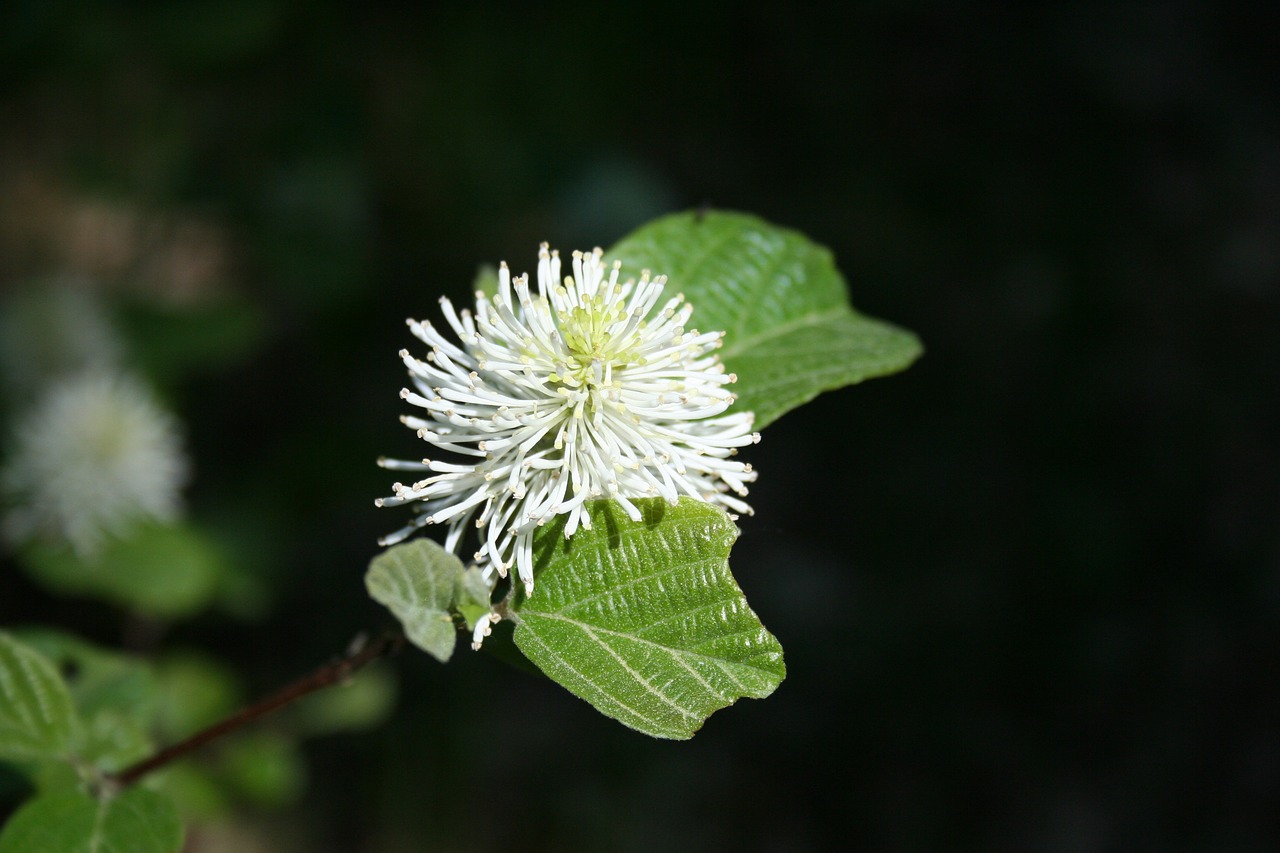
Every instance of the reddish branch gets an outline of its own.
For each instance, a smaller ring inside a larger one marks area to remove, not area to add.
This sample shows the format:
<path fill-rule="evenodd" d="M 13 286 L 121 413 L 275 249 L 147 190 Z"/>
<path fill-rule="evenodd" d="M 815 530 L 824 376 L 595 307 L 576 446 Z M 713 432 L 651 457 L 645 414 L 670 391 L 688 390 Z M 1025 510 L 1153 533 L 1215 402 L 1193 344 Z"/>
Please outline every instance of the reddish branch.
<path fill-rule="evenodd" d="M 227 718 L 107 778 L 107 783 L 119 788 L 127 787 L 146 775 L 214 740 L 320 689 L 347 680 L 359 669 L 377 659 L 394 654 L 406 642 L 403 634 L 397 632 L 386 635 L 372 642 L 362 643 L 346 656 L 320 668 L 271 695 Z"/>

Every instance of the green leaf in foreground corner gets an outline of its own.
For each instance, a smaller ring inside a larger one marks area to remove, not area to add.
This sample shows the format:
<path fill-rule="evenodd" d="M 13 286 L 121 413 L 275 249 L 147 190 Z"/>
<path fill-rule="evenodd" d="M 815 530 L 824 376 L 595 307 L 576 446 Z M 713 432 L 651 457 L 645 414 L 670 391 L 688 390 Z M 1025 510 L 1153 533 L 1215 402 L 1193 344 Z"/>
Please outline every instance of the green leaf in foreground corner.
<path fill-rule="evenodd" d="M 443 663 L 450 659 L 456 644 L 457 631 L 452 618 L 452 606 L 464 572 L 463 565 L 457 557 L 431 540 L 417 539 L 392 547 L 372 560 L 365 579 L 368 591 L 372 598 L 387 607 L 403 625 L 406 636 L 411 642 Z"/>
<path fill-rule="evenodd" d="M 52 664 L 43 655 L 5 633 L 0 633 L 0 760 L 33 760 L 62 757 L 68 752 L 76 724 L 76 716 L 68 687 Z"/>
<path fill-rule="evenodd" d="M 757 430 L 821 393 L 904 369 L 923 352 L 914 334 L 856 312 L 849 304 L 845 283 L 828 250 L 799 233 L 744 214 L 725 212 L 688 212 L 664 217 L 642 226 L 609 250 L 607 258 L 622 261 L 624 275 L 638 275 L 642 268 L 669 276 L 668 292 L 683 292 L 694 309 L 690 324 L 704 331 L 726 331 L 721 357 L 728 370 L 738 374 L 736 411 L 754 410 Z"/>
<path fill-rule="evenodd" d="M 728 569 L 727 556 L 739 531 L 724 512 L 705 503 L 686 498 L 673 508 L 660 498 L 634 501 L 644 516 L 633 523 L 616 502 L 598 501 L 591 506 L 592 530 L 580 530 L 566 541 L 558 524 L 548 524 L 535 537 L 535 562 L 540 569 L 534 595 L 519 605 L 514 638 L 519 649 L 551 678 L 613 719 L 654 737 L 688 739 L 712 713 L 743 697 L 762 698 L 771 694 L 785 677 L 782 648 L 754 614 Z"/>
<path fill-rule="evenodd" d="M 67 792 L 38 796 L 27 803 L 13 815 L 0 834 L 0 853 L 125 853 L 176 853 L 183 845 L 183 827 L 171 802 L 161 795 L 143 788 L 133 788 L 111 799 L 97 800 L 82 792 Z"/>

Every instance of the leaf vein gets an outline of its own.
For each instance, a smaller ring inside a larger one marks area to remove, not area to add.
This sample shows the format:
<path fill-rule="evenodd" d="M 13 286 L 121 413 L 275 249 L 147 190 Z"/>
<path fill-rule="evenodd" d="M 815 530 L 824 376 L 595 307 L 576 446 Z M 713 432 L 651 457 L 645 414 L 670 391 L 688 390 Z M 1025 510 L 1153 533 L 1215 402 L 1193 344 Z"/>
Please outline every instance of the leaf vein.
<path fill-rule="evenodd" d="M 608 653 L 622 667 L 624 671 L 640 684 L 650 693 L 685 717 L 698 718 L 696 713 L 676 702 L 656 687 L 644 675 L 634 668 L 609 644 L 596 635 L 591 626 L 581 623 L 574 623 L 586 633 L 588 637 Z M 615 636 L 629 638 L 627 635 L 605 631 Z M 666 647 L 656 646 L 661 650 Z"/>
<path fill-rule="evenodd" d="M 685 618 L 701 611 L 709 610 L 718 607 L 724 607 L 726 603 L 736 602 L 736 596 L 730 594 L 725 597 L 674 613 L 656 621 L 648 623 L 642 628 L 637 630 L 635 635 L 640 636 L 648 633 L 661 626 L 674 620 Z M 717 634 L 714 639 L 722 639 L 725 635 Z M 752 628 L 750 633 L 756 633 L 757 629 Z"/>
<path fill-rule="evenodd" d="M 622 702 L 586 674 L 571 664 L 551 646 L 544 641 L 526 621 L 524 635 L 534 641 L 565 669 L 571 672 L 579 679 L 594 690 L 598 696 L 603 697 L 604 703 L 629 713 L 643 722 L 652 729 L 661 729 L 666 728 L 657 721 Z"/>
<path fill-rule="evenodd" d="M 562 614 L 569 610 L 576 609 L 610 596 L 620 590 L 628 588 L 671 574 L 675 574 L 697 565 L 710 562 L 710 558 L 703 558 L 674 563 L 664 569 L 645 575 L 631 578 L 622 583 L 615 585 L 583 598 L 565 602 L 554 610 L 542 610 L 526 607 L 529 612 L 549 614 L 553 613 Z M 602 561 L 596 566 L 601 573 L 611 571 L 616 567 L 609 561 Z M 607 553 L 608 547 L 603 545 L 595 550 L 599 553 Z M 629 539 L 634 538 L 628 534 Z"/>
<path fill-rule="evenodd" d="M 551 613 L 541 613 L 544 618 L 553 619 L 569 623 L 585 630 L 595 629 L 605 634 L 633 640 L 638 643 L 671 653 L 676 653 L 706 660 L 712 662 L 723 662 L 732 665 L 742 666 L 752 669 L 762 669 L 750 664 L 733 661 L 726 661 L 722 658 L 685 649 L 676 648 L 619 631 L 615 631 L 601 626 L 592 626 L 563 615 Z"/>

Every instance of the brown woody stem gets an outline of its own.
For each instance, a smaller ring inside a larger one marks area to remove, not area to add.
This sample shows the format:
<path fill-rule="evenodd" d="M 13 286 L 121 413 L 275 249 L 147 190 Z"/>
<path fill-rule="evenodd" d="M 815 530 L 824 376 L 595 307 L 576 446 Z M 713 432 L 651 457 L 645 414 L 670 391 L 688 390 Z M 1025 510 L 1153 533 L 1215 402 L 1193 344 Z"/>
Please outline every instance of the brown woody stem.
<path fill-rule="evenodd" d="M 210 742 L 322 688 L 344 681 L 362 667 L 380 658 L 394 654 L 404 645 L 405 637 L 401 632 L 387 633 L 373 642 L 365 642 L 358 638 L 354 648 L 344 657 L 324 666 L 235 714 L 117 773 L 109 775 L 103 782 L 116 789 L 122 789 L 136 782 L 144 776 L 197 749 Z"/>

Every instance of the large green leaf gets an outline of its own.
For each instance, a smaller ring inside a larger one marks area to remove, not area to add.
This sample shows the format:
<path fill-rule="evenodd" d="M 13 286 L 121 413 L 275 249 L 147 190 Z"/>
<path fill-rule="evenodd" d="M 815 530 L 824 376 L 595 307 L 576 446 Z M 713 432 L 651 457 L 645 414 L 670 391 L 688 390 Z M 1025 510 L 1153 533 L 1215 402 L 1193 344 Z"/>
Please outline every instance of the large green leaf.
<path fill-rule="evenodd" d="M 452 611 L 464 574 L 463 565 L 457 557 L 433 541 L 420 538 L 391 548 L 374 558 L 366 575 L 366 586 L 371 597 L 388 608 L 402 624 L 407 638 L 414 644 L 442 662 L 448 662 L 456 645 L 457 630 L 453 622 Z"/>
<path fill-rule="evenodd" d="M 691 738 L 710 714 L 742 697 L 763 698 L 773 692 L 786 675 L 781 645 L 762 625 L 728 570 L 727 557 L 738 530 L 725 513 L 706 503 L 684 498 L 674 508 L 661 499 L 635 500 L 643 519 L 633 523 L 616 502 L 598 501 L 591 506 L 592 530 L 579 529 L 569 540 L 562 537 L 562 523 L 544 526 L 535 539 L 535 560 L 539 570 L 535 595 L 517 602 L 515 641 L 520 650 L 550 677 L 609 716 L 650 736 L 679 739 Z"/>
<path fill-rule="evenodd" d="M 79 791 L 52 793 L 35 797 L 14 814 L 0 834 L 0 853 L 165 853 L 176 853 L 183 845 L 183 830 L 175 809 L 168 799 L 147 789 L 133 788 L 115 797 L 99 800 Z"/>
<path fill-rule="evenodd" d="M 69 690 L 60 675 L 43 655 L 5 633 L 0 633 L 0 760 L 36 760 L 65 757 L 69 751 L 76 726 L 76 716 Z"/>
<path fill-rule="evenodd" d="M 664 217 L 641 227 L 612 248 L 606 257 L 623 261 L 623 273 L 637 276 L 642 269 L 669 276 L 668 291 L 684 293 L 694 309 L 690 324 L 704 331 L 721 330 L 727 332 L 720 355 L 728 370 L 738 375 L 736 410 L 754 410 L 758 429 L 821 393 L 906 368 L 923 350 L 914 334 L 856 312 L 849 304 L 845 283 L 828 249 L 795 232 L 748 215 L 726 212 L 688 212 Z"/>

